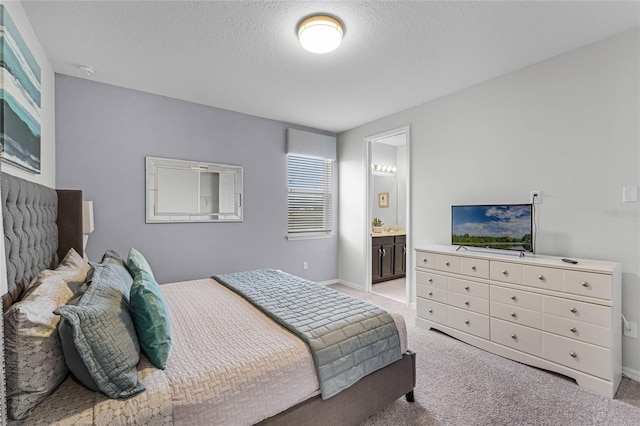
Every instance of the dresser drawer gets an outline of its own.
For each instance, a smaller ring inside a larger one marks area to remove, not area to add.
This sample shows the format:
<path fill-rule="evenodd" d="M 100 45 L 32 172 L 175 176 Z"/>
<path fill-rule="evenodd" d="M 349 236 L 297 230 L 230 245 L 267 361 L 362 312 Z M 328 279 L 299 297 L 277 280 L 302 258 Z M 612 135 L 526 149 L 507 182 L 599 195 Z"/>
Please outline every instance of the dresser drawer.
<path fill-rule="evenodd" d="M 589 343 L 607 348 L 610 348 L 612 341 L 612 333 L 610 328 L 608 328 L 560 317 L 549 315 L 545 315 L 543 319 L 543 330 L 566 337 Z"/>
<path fill-rule="evenodd" d="M 601 378 L 607 380 L 612 380 L 612 363 L 610 350 L 571 339 L 566 338 L 547 333 L 543 333 L 543 357 L 547 359 L 560 364 Z"/>
<path fill-rule="evenodd" d="M 466 275 L 480 278 L 489 279 L 489 260 L 470 258 L 464 258 L 464 257 L 460 259 L 460 273 Z"/>
<path fill-rule="evenodd" d="M 445 325 L 448 325 L 449 309 L 447 305 L 436 302 L 418 297 L 416 305 L 416 312 L 418 317 L 435 322 Z"/>
<path fill-rule="evenodd" d="M 528 286 L 546 289 L 556 291 L 563 291 L 563 272 L 561 269 L 549 268 L 525 265 L 523 268 L 523 275 L 524 279 L 523 283 Z"/>
<path fill-rule="evenodd" d="M 495 261 L 490 261 L 490 278 L 493 280 L 511 283 L 519 284 L 523 284 L 523 266 L 521 265 L 510 263 Z"/>
<path fill-rule="evenodd" d="M 449 291 L 472 296 L 484 299 L 489 299 L 489 285 L 476 282 L 457 279 L 453 278 L 449 278 L 448 285 Z"/>
<path fill-rule="evenodd" d="M 491 340 L 495 342 L 520 351 L 537 356 L 542 356 L 542 331 L 503 321 L 491 317 Z"/>
<path fill-rule="evenodd" d="M 460 257 L 454 256 L 444 255 L 438 254 L 436 260 L 436 268 L 439 270 L 454 273 L 460 273 Z"/>
<path fill-rule="evenodd" d="M 541 312 L 521 308 L 516 306 L 512 306 L 492 301 L 490 306 L 491 317 L 497 318 L 511 322 L 539 329 L 542 329 L 543 320 L 543 316 Z"/>
<path fill-rule="evenodd" d="M 420 284 L 416 284 L 416 295 L 425 299 L 436 301 L 443 303 L 448 303 L 448 291 L 443 289 L 433 287 Z"/>
<path fill-rule="evenodd" d="M 435 269 L 436 267 L 436 254 L 428 252 L 416 251 L 416 267 L 421 267 Z"/>
<path fill-rule="evenodd" d="M 416 271 L 416 284 L 418 285 L 420 284 L 442 289 L 447 290 L 448 288 L 448 278 L 444 276 L 435 274 L 428 272 Z"/>
<path fill-rule="evenodd" d="M 612 300 L 613 294 L 612 281 L 612 277 L 609 275 L 576 271 L 565 271 L 564 282 L 564 289 L 566 292 L 580 295 L 609 300 Z"/>
<path fill-rule="evenodd" d="M 488 340 L 490 335 L 489 328 L 489 317 L 476 313 L 460 309 L 453 307 L 449 307 L 449 326 L 459 330 Z"/>
<path fill-rule="evenodd" d="M 488 299 L 483 299 L 470 296 L 458 293 L 450 292 L 449 295 L 449 305 L 460 308 L 483 314 L 485 315 L 489 315 L 489 303 Z"/>
<path fill-rule="evenodd" d="M 611 308 L 599 305 L 548 296 L 544 296 L 543 301 L 543 313 L 557 316 L 610 328 L 611 326 Z"/>
<path fill-rule="evenodd" d="M 494 285 L 492 285 L 490 291 L 491 302 L 497 302 L 508 305 L 541 312 L 542 308 L 542 295 L 518 290 L 510 289 Z"/>

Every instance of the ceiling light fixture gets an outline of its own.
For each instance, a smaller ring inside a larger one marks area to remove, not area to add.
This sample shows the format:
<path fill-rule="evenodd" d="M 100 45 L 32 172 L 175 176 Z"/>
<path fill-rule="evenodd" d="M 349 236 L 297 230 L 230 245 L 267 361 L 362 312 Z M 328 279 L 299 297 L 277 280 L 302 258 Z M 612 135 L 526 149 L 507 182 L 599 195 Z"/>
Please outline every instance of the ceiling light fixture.
<path fill-rule="evenodd" d="M 341 43 L 344 33 L 342 23 L 335 18 L 325 15 L 314 15 L 303 20 L 298 27 L 298 37 L 301 44 L 306 50 L 315 53 L 327 53 L 336 49 Z"/>

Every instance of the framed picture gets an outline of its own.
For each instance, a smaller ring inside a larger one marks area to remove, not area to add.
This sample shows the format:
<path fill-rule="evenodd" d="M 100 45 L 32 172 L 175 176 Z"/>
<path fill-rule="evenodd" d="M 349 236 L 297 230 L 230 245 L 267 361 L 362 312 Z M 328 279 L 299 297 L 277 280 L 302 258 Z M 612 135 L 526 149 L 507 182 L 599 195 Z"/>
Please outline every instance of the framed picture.
<path fill-rule="evenodd" d="M 384 192 L 382 193 L 378 193 L 378 206 L 382 208 L 386 208 L 389 207 L 389 194 L 388 192 Z"/>
<path fill-rule="evenodd" d="M 0 4 L 0 30 L 2 34 L 0 45 L 2 60 L 0 67 L 0 80 L 2 84 L 0 92 L 0 144 L 2 148 L 0 154 L 2 161 L 9 162 L 30 172 L 39 174 L 41 170 L 41 130 L 40 125 L 41 103 L 41 69 L 14 22 L 4 6 Z"/>

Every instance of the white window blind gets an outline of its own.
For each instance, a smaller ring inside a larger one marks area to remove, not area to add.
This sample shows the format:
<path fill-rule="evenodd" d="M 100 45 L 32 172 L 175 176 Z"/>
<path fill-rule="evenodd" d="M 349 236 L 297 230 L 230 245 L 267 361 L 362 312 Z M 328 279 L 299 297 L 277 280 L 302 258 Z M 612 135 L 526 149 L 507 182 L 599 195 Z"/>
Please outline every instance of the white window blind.
<path fill-rule="evenodd" d="M 288 235 L 292 237 L 314 234 L 319 235 L 332 233 L 332 178 L 333 160 L 298 155 L 289 153 L 287 157 L 288 177 Z"/>

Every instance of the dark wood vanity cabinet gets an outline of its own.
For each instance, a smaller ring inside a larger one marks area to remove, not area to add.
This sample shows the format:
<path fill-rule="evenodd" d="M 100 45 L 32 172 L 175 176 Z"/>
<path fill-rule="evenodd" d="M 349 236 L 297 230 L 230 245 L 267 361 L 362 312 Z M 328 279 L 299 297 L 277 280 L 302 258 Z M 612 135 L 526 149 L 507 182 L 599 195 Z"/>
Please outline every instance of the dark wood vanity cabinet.
<path fill-rule="evenodd" d="M 380 282 L 393 279 L 405 277 L 406 273 L 406 235 L 399 235 L 397 236 L 384 236 L 372 238 L 372 283 Z"/>

